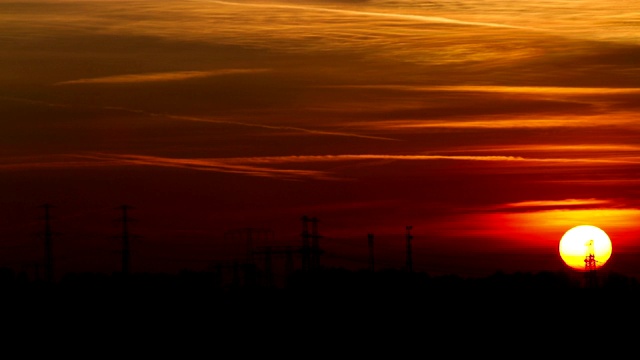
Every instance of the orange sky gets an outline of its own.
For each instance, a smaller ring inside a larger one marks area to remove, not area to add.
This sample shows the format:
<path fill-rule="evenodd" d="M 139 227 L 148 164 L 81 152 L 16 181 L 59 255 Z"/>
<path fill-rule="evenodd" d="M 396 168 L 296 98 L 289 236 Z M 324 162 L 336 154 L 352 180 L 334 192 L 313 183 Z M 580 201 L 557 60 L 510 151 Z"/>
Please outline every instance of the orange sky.
<path fill-rule="evenodd" d="M 614 246 L 610 269 L 640 274 L 632 265 L 640 240 L 640 121 L 640 4 L 588 0 L 521 2 L 501 0 L 424 1 L 338 0 L 329 1 L 91 0 L 0 1 L 0 231 L 0 266 L 29 270 L 42 261 L 42 204 L 51 203 L 56 231 L 56 263 L 61 270 L 114 271 L 118 269 L 118 205 L 134 205 L 132 231 L 140 235 L 132 261 L 139 271 L 188 268 L 201 269 L 214 262 L 234 259 L 246 252 L 245 241 L 225 239 L 225 233 L 248 226 L 273 230 L 276 244 L 298 245 L 302 215 L 318 217 L 327 259 L 361 269 L 367 266 L 366 234 L 376 233 L 380 265 L 403 267 L 405 225 L 413 226 L 416 270 L 469 274 L 496 271 L 535 271 L 564 269 L 556 248 L 563 233 L 575 225 L 592 224 L 608 232 Z M 548 260 L 527 259 L 526 254 L 546 256 Z"/>

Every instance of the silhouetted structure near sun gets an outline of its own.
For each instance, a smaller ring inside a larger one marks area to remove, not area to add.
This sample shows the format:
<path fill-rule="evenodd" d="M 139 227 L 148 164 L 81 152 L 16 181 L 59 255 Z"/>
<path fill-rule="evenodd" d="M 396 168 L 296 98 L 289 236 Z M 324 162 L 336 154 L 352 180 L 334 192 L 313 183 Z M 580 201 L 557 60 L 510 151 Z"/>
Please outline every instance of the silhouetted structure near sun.
<path fill-rule="evenodd" d="M 593 240 L 589 240 L 587 244 L 587 254 L 584 259 L 585 265 L 585 272 L 586 286 L 591 287 L 589 288 L 594 288 L 598 286 L 597 271 L 597 262 L 595 258 Z"/>

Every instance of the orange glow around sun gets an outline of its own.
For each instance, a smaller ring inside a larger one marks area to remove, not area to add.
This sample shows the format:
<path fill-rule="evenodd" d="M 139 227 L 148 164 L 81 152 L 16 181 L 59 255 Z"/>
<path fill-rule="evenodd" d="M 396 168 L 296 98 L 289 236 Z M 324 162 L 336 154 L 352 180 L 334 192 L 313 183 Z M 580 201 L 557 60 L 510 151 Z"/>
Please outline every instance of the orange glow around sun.
<path fill-rule="evenodd" d="M 596 226 L 588 225 L 581 225 L 572 228 L 565 233 L 561 239 L 559 245 L 559 252 L 562 259 L 569 267 L 579 270 L 585 270 L 585 259 L 591 254 L 593 254 L 596 262 L 596 268 L 600 268 L 607 262 L 611 255 L 612 251 L 612 247 L 611 240 L 605 232 Z"/>

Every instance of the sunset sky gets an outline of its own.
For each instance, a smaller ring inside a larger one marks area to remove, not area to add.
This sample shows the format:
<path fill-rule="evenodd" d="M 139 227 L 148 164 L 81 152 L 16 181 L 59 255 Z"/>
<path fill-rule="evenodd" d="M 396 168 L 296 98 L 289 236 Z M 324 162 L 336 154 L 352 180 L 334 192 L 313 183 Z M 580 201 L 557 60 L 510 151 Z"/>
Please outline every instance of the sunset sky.
<path fill-rule="evenodd" d="M 205 268 L 213 262 L 238 259 L 246 254 L 246 240 L 228 235 L 242 228 L 270 229 L 274 237 L 254 240 L 254 246 L 300 245 L 301 216 L 317 217 L 325 264 L 367 268 L 367 234 L 374 233 L 377 268 L 403 268 L 406 226 L 412 226 L 414 269 L 433 273 L 480 274 L 496 271 L 566 270 L 558 253 L 559 238 L 573 226 L 587 224 L 600 227 L 610 236 L 614 250 L 607 267 L 633 276 L 640 273 L 640 168 L 640 1 L 565 0 L 516 1 L 510 0 L 277 0 L 210 1 L 206 0 L 0 0 L 0 266 L 31 271 L 42 261 L 43 203 L 51 204 L 56 272 L 119 270 L 119 205 L 131 205 L 131 233 L 141 236 L 132 241 L 132 269 L 139 272 Z"/>

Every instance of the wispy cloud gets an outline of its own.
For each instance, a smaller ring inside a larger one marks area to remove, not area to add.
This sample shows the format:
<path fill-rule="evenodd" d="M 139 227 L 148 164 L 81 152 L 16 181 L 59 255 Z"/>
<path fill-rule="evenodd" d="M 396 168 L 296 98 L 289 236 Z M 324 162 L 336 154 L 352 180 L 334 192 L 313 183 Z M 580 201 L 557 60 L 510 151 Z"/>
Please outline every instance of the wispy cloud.
<path fill-rule="evenodd" d="M 148 112 L 143 110 L 123 108 L 124 107 L 104 107 L 107 109 L 123 111 L 147 115 L 148 116 L 158 116 L 175 120 L 219 124 L 225 124 L 274 130 L 310 134 L 360 138 L 377 140 L 396 141 L 400 141 L 394 138 L 346 132 L 334 131 L 300 127 L 264 124 L 231 120 L 226 119 L 179 115 Z"/>
<path fill-rule="evenodd" d="M 527 159 L 521 157 L 509 156 L 471 156 L 425 155 L 396 155 L 374 154 L 341 154 L 337 155 L 313 155 L 299 156 L 295 155 L 289 156 L 259 157 L 233 158 L 226 159 L 227 162 L 242 163 L 268 163 L 272 164 L 287 163 L 335 162 L 348 161 L 375 160 L 423 161 L 428 160 L 439 160 L 443 159 L 454 160 L 479 161 L 523 161 Z"/>
<path fill-rule="evenodd" d="M 640 152 L 640 145 L 622 144 L 614 144 L 610 143 L 602 144 L 556 144 L 550 143 L 548 144 L 527 144 L 517 145 L 495 146 L 497 145 L 487 146 L 463 147 L 457 149 L 453 148 L 447 150 L 447 152 L 502 152 L 512 152 L 516 151 L 521 152 L 578 152 L 582 153 L 585 152 Z"/>
<path fill-rule="evenodd" d="M 612 204 L 612 200 L 592 199 L 564 199 L 562 200 L 543 200 L 525 201 L 513 203 L 505 204 L 504 207 L 509 208 L 529 208 L 564 207 L 587 206 L 593 206 L 608 205 Z"/>
<path fill-rule="evenodd" d="M 582 126 L 588 125 L 588 123 L 575 120 L 568 122 L 563 119 L 554 118 L 548 119 L 523 119 L 515 117 L 501 119 L 489 118 L 481 120 L 474 120 L 457 118 L 454 120 L 402 120 L 374 121 L 366 123 L 355 123 L 354 126 L 376 129 L 386 129 L 390 130 L 395 129 L 444 128 L 455 129 L 502 129 L 525 128 L 540 128 Z"/>
<path fill-rule="evenodd" d="M 220 172 L 262 177 L 270 177 L 291 180 L 306 178 L 329 180 L 339 178 L 334 174 L 326 171 L 312 170 L 274 168 L 266 165 L 302 163 L 306 164 L 328 162 L 375 160 L 431 160 L 442 159 L 476 161 L 515 161 L 524 159 L 505 156 L 438 156 L 408 155 L 401 156 L 395 155 L 334 155 L 300 156 L 258 157 L 232 158 L 174 158 L 132 154 L 87 153 L 72 155 L 60 155 L 41 157 L 24 157 L 12 159 L 5 159 L 0 165 L 0 169 L 5 171 L 16 170 L 51 169 L 114 166 L 152 166 L 178 168 L 187 170 Z"/>
<path fill-rule="evenodd" d="M 629 87 L 625 88 L 617 87 L 571 87 L 549 86 L 496 86 L 498 85 L 486 86 L 458 85 L 450 86 L 433 86 L 411 85 L 342 85 L 338 86 L 324 86 L 322 87 L 341 88 L 374 89 L 381 89 L 401 91 L 424 92 L 480 92 L 491 93 L 530 94 L 553 95 L 603 95 L 626 94 L 640 94 L 640 88 Z"/>
<path fill-rule="evenodd" d="M 578 184 L 594 186 L 612 187 L 623 186 L 631 186 L 640 185 L 640 179 L 634 178 L 619 178 L 601 179 L 591 179 L 587 178 L 581 179 L 551 179 L 541 180 L 541 182 L 550 183 L 567 184 L 571 184 L 575 185 Z"/>
<path fill-rule="evenodd" d="M 302 10 L 335 13 L 339 14 L 356 15 L 372 17 L 391 18 L 424 22 L 435 23 L 443 23 L 457 25 L 491 27 L 516 29 L 539 30 L 539 28 L 514 26 L 505 24 L 488 22 L 482 22 L 466 21 L 442 17 L 410 14 L 387 12 L 376 12 L 355 10 L 332 8 L 312 6 L 266 3 L 241 3 L 211 0 L 210 2 L 225 5 L 249 7 Z"/>
<path fill-rule="evenodd" d="M 507 217 L 513 216 L 519 214 L 530 214 L 556 212 L 590 211 L 611 210 L 630 208 L 626 200 L 623 204 L 619 199 L 583 198 L 571 198 L 567 199 L 552 199 L 529 200 L 506 203 L 489 203 L 476 205 L 460 206 L 453 208 L 446 208 L 441 212 L 447 216 L 471 218 L 491 216 L 497 216 L 502 217 L 502 220 L 493 219 L 492 223 L 499 223 L 503 225 L 502 221 Z"/>
<path fill-rule="evenodd" d="M 347 137 L 389 141 L 401 141 L 396 138 L 372 135 L 363 134 L 352 132 L 336 131 L 317 129 L 306 127 L 275 125 L 256 123 L 244 121 L 238 121 L 227 118 L 178 115 L 174 114 L 152 112 L 143 110 L 116 106 L 104 106 L 103 109 L 120 111 L 152 117 L 160 117 L 173 120 L 217 124 L 223 124 L 280 131 L 286 132 L 310 134 L 330 136 Z M 1 96 L 0 99 L 15 102 L 26 103 L 43 106 L 61 108 L 73 108 L 79 106 L 70 104 L 46 102 L 29 99 Z"/>
<path fill-rule="evenodd" d="M 464 161 L 503 162 L 516 162 L 545 164 L 582 165 L 586 164 L 597 165 L 640 164 L 640 157 L 617 157 L 603 158 L 579 157 L 573 158 L 551 157 L 544 158 L 540 157 L 529 157 L 505 155 L 403 155 L 378 154 L 340 154 L 336 155 L 311 155 L 299 156 L 295 155 L 287 156 L 261 157 L 227 158 L 223 161 L 230 163 L 268 163 L 272 164 L 295 163 L 331 162 L 352 161 L 380 160 L 407 161 L 422 161 L 441 160 Z"/>
<path fill-rule="evenodd" d="M 234 164 L 225 161 L 225 159 L 205 159 L 183 158 L 174 158 L 151 156 L 128 154 L 124 155 L 114 154 L 92 154 L 81 156 L 90 159 L 94 159 L 100 161 L 107 161 L 113 164 L 151 166 L 176 168 L 200 171 L 206 171 L 241 174 L 250 176 L 278 178 L 288 180 L 294 180 L 303 178 L 331 179 L 327 173 L 321 171 L 289 169 L 282 169 Z"/>
<path fill-rule="evenodd" d="M 218 69 L 220 70 L 200 71 L 185 71 L 163 72 L 136 74 L 115 75 L 95 78 L 88 78 L 73 80 L 59 82 L 53 85 L 97 84 L 119 84 L 134 83 L 157 82 L 178 81 L 199 78 L 228 75 L 256 73 L 271 71 L 267 69 Z"/>
<path fill-rule="evenodd" d="M 640 128 L 636 118 L 637 114 L 624 112 L 614 113 L 586 115 L 566 114 L 550 114 L 528 115 L 511 114 L 501 115 L 482 115 L 472 116 L 468 115 L 458 116 L 450 114 L 447 119 L 405 119 L 362 122 L 352 122 L 348 124 L 355 128 L 378 130 L 411 129 L 426 129 L 430 128 L 441 129 L 523 129 L 550 128 L 586 128 L 620 126 L 632 129 Z"/>
<path fill-rule="evenodd" d="M 5 157 L 0 160 L 0 171 L 42 170 L 53 169 L 67 169 L 76 168 L 99 167 L 106 167 L 118 165 L 120 161 L 104 159 L 97 161 L 94 159 L 88 159 L 84 157 L 75 155 L 57 154 L 58 155 L 35 156 Z"/>
<path fill-rule="evenodd" d="M 278 156 L 208 158 L 179 158 L 132 154 L 94 153 L 85 153 L 81 154 L 55 155 L 39 157 L 6 158 L 0 165 L 0 170 L 6 171 L 17 170 L 71 168 L 136 165 L 141 166 L 154 166 L 178 168 L 197 171 L 207 171 L 242 174 L 252 176 L 292 179 L 312 178 L 319 179 L 339 179 L 340 175 L 329 171 L 297 169 L 291 168 L 286 169 L 273 167 L 277 165 L 290 164 L 316 164 L 332 162 L 355 162 L 377 160 L 384 161 L 385 165 L 388 161 L 427 161 L 442 160 L 479 162 L 513 163 L 546 163 L 552 166 L 556 164 L 570 165 L 575 164 L 607 165 L 625 163 L 640 164 L 640 159 L 630 160 L 578 158 L 530 158 L 518 156 L 498 155 L 399 155 L 377 154 L 300 155 Z"/>

